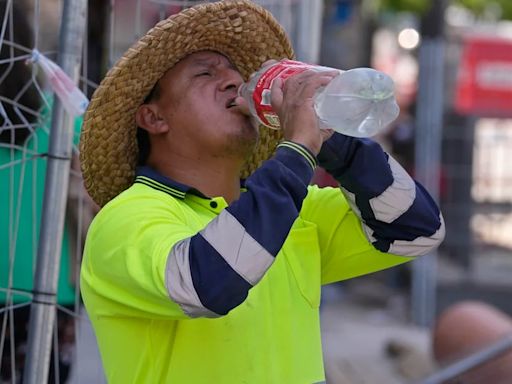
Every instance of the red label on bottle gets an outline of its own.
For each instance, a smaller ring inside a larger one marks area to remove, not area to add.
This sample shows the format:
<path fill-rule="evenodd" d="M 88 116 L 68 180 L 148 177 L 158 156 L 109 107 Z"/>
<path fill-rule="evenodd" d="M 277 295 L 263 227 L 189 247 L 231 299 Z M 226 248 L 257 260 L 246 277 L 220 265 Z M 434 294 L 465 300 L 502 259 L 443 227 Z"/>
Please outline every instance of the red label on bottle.
<path fill-rule="evenodd" d="M 254 106 L 258 117 L 263 124 L 271 128 L 279 129 L 280 125 L 278 116 L 272 109 L 271 104 L 270 91 L 272 84 L 275 79 L 280 78 L 284 81 L 288 78 L 292 76 L 313 68 L 314 66 L 300 62 L 289 60 L 284 60 L 272 66 L 265 72 L 261 76 L 256 85 L 253 95 Z"/>

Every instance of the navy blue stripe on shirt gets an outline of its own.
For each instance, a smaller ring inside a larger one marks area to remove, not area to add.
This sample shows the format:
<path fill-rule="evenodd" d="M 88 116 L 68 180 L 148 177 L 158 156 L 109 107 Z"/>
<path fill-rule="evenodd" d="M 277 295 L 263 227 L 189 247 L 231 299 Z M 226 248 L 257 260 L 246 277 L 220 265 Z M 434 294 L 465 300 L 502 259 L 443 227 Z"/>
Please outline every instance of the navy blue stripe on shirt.
<path fill-rule="evenodd" d="M 244 301 L 248 294 L 251 285 L 235 272 L 218 252 L 210 246 L 210 244 L 199 234 L 191 237 L 189 256 L 190 268 L 194 287 L 202 304 L 211 311 L 220 315 L 224 315 Z"/>
<path fill-rule="evenodd" d="M 294 150 L 287 147 L 279 147 L 274 157 L 266 162 L 251 176 L 246 181 L 247 192 L 242 194 L 239 200 L 230 205 L 227 209 L 243 226 L 252 237 L 272 255 L 277 255 L 301 209 L 303 201 L 307 194 L 307 187 L 313 175 L 313 170 L 308 160 Z"/>
<path fill-rule="evenodd" d="M 362 139 L 350 137 L 335 133 L 329 140 L 324 143 L 318 157 L 319 164 L 337 180 L 342 188 L 355 196 L 355 204 L 360 215 L 364 225 L 370 228 L 374 247 L 386 253 L 394 242 L 402 240 L 412 242 L 419 238 L 429 238 L 442 228 L 441 216 L 437 205 L 428 193 L 419 183 L 413 184 L 413 180 L 405 174 L 402 168 L 384 152 L 378 144 L 368 139 Z M 386 222 L 376 219 L 377 214 L 371 204 L 376 204 L 386 191 L 390 193 L 390 200 L 397 205 L 390 207 L 399 214 L 390 222 Z M 392 167 L 410 187 L 399 185 L 392 191 L 395 178 Z M 433 245 L 437 245 L 442 236 L 438 233 L 433 239 Z M 409 198 L 414 199 L 410 202 L 400 200 L 401 193 L 405 200 Z M 407 247 L 409 253 L 412 247 Z"/>
<path fill-rule="evenodd" d="M 366 225 L 374 231 L 373 235 L 377 240 L 372 244 L 381 251 L 387 252 L 394 241 L 399 240 L 412 241 L 419 237 L 430 237 L 439 229 L 440 223 L 440 212 L 437 206 L 421 184 L 416 183 L 416 198 L 410 208 L 404 213 L 392 222 L 392 225 L 375 219 L 374 214 L 366 199 L 356 199 L 357 204 Z"/>
<path fill-rule="evenodd" d="M 369 200 L 374 197 L 379 195 L 393 183 L 393 178 L 388 162 L 388 155 L 381 148 L 379 144 L 367 139 L 361 139 L 345 136 L 338 134 L 334 134 L 329 140 L 324 143 L 318 157 L 319 165 L 328 172 L 345 188 L 359 197 L 363 197 Z"/>

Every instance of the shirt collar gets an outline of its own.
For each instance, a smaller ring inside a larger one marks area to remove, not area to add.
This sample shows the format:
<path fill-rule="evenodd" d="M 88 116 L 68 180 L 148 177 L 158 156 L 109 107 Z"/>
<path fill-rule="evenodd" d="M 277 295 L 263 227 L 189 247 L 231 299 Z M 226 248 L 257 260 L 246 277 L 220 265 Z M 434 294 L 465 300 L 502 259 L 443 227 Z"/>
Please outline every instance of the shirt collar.
<path fill-rule="evenodd" d="M 154 189 L 164 192 L 180 199 L 184 199 L 187 193 L 190 193 L 203 198 L 207 198 L 206 196 L 196 189 L 168 178 L 149 166 L 141 166 L 136 168 L 136 176 L 134 182 L 146 185 Z"/>
<path fill-rule="evenodd" d="M 152 188 L 166 193 L 176 198 L 184 199 L 187 193 L 189 193 L 205 199 L 210 199 L 198 190 L 194 188 L 173 180 L 163 175 L 154 169 L 148 166 L 139 166 L 136 170 L 136 176 L 134 182 L 146 185 Z M 245 179 L 240 180 L 241 189 L 245 191 Z"/>

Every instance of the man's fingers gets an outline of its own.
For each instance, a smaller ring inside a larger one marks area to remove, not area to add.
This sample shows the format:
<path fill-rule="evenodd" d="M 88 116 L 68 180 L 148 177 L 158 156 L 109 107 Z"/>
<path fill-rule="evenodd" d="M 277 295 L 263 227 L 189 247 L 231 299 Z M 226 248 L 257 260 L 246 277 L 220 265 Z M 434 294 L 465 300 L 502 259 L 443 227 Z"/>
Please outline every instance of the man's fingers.
<path fill-rule="evenodd" d="M 319 72 L 308 70 L 287 79 L 284 86 L 285 97 L 290 94 L 290 95 L 299 96 L 303 98 L 309 98 L 313 96 L 317 89 L 328 84 L 332 79 L 338 75 L 338 71 L 323 72 Z"/>
<path fill-rule="evenodd" d="M 317 90 L 322 87 L 326 86 L 335 76 L 323 75 L 324 74 L 319 74 L 313 77 L 303 84 L 300 90 L 301 94 L 304 98 L 308 98 L 313 97 Z"/>
<path fill-rule="evenodd" d="M 334 77 L 338 75 L 339 71 L 323 72 L 317 72 L 308 70 L 293 76 L 283 81 L 280 77 L 273 80 L 271 87 L 271 99 L 270 97 L 272 108 L 278 113 L 282 109 L 283 103 L 289 103 L 292 105 L 301 105 L 306 101 L 309 103 L 312 99 L 315 93 L 319 88 L 327 85 Z"/>
<path fill-rule="evenodd" d="M 304 71 L 297 74 L 293 75 L 286 80 L 288 81 L 297 82 L 302 84 L 307 82 L 312 78 L 318 77 L 319 76 L 323 76 L 334 77 L 338 75 L 339 75 L 339 71 L 335 70 L 329 71 L 317 71 L 310 69 Z"/>

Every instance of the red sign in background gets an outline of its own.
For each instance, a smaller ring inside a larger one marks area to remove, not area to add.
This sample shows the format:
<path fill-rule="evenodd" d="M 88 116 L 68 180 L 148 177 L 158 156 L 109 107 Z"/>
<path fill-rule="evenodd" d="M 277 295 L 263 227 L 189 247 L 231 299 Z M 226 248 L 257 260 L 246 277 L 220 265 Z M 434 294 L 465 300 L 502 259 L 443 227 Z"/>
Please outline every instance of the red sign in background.
<path fill-rule="evenodd" d="M 512 117 L 512 40 L 482 37 L 470 37 L 465 42 L 462 55 L 456 90 L 455 108 L 459 113 L 475 115 L 483 117 Z"/>

